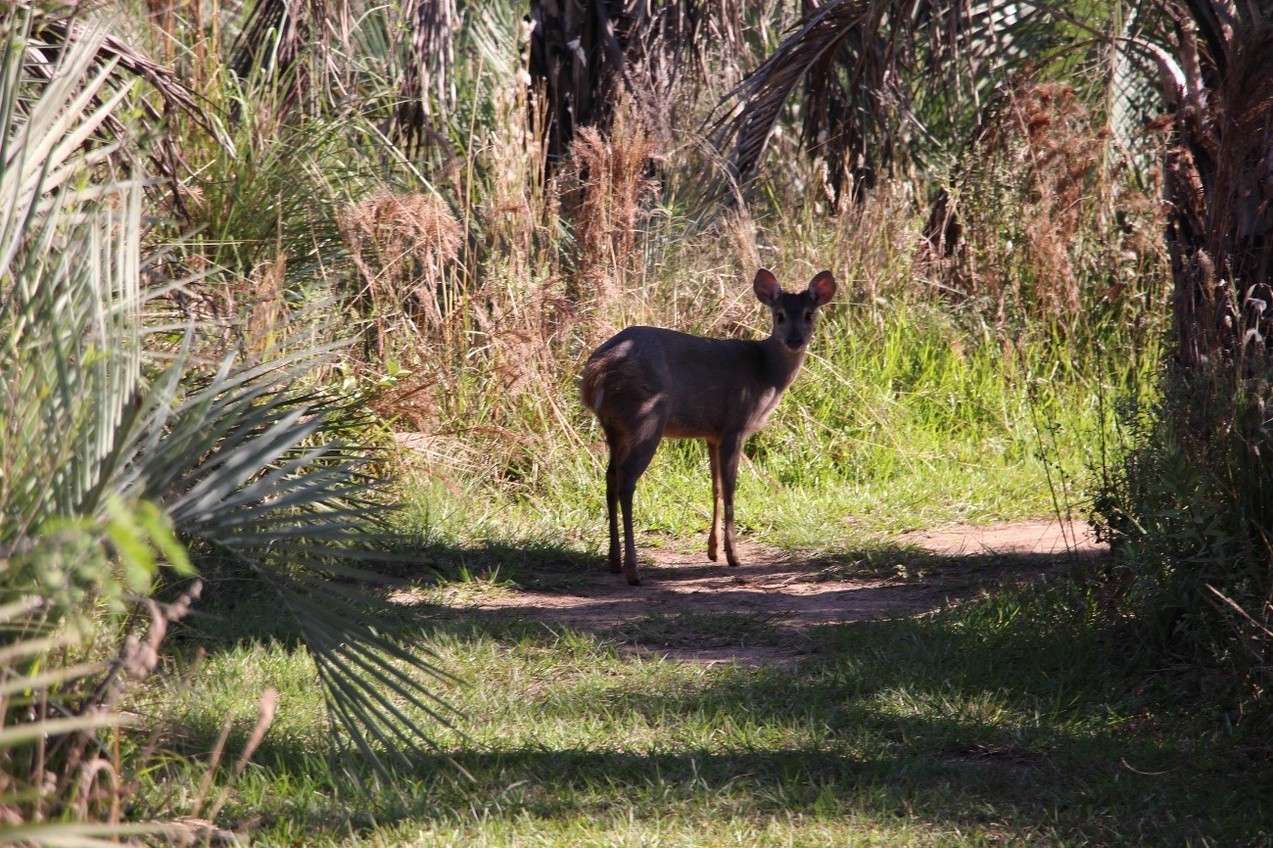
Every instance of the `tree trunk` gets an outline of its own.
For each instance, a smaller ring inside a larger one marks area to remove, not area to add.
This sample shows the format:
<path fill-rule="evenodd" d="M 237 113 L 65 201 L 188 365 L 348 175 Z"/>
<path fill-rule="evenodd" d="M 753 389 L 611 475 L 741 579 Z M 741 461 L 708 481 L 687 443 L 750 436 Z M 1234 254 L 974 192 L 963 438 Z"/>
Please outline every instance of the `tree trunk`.
<path fill-rule="evenodd" d="M 1273 224 L 1273 22 L 1262 20 L 1208 33 L 1204 21 L 1178 21 L 1178 56 L 1184 79 L 1174 117 L 1175 142 L 1167 153 L 1164 176 L 1169 208 L 1167 238 L 1175 283 L 1175 324 L 1178 337 L 1177 362 L 1188 371 L 1213 362 L 1241 359 L 1254 367 L 1265 351 L 1264 341 L 1273 321 L 1273 291 L 1269 284 Z M 1199 43 L 1194 27 L 1205 36 Z M 1199 4 L 1191 5 L 1197 18 Z"/>

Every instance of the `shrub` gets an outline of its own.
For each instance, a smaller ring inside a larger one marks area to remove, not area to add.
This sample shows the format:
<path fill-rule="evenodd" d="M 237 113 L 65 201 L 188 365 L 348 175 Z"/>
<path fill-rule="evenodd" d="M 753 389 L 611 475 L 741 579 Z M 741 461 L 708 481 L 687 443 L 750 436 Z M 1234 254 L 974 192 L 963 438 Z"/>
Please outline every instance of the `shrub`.
<path fill-rule="evenodd" d="M 1114 598 L 1122 612 L 1140 621 L 1142 632 L 1157 648 L 1221 672 L 1226 700 L 1242 713 L 1268 711 L 1267 687 L 1273 677 L 1273 538 L 1273 467 L 1266 459 L 1273 449 L 1268 410 L 1273 390 L 1268 371 L 1243 374 L 1243 362 L 1214 362 L 1196 369 L 1171 368 L 1162 375 L 1162 398 L 1150 407 L 1126 406 L 1122 411 L 1126 445 L 1122 459 L 1106 474 L 1096 504 L 1097 529 L 1111 541 L 1115 555 L 1109 574 Z"/>

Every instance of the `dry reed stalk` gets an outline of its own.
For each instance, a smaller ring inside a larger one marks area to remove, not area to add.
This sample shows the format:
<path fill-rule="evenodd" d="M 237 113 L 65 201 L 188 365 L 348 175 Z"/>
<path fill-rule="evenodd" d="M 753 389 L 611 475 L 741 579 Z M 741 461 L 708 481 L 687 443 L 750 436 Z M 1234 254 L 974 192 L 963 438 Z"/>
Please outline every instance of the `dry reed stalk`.
<path fill-rule="evenodd" d="M 802 259 L 811 266 L 818 264 L 822 255 L 834 256 L 840 267 L 845 290 L 844 300 L 869 307 L 867 314 L 880 323 L 884 318 L 877 307 L 890 300 L 908 296 L 919 276 L 914 265 L 915 255 L 910 246 L 921 240 L 920 221 L 916 220 L 913 188 L 909 183 L 898 180 L 881 180 L 863 202 L 849 203 L 835 216 L 834 241 L 830 247 L 812 243 L 809 255 L 793 255 L 792 259 Z"/>
<path fill-rule="evenodd" d="M 489 166 L 481 170 L 470 163 L 469 176 L 472 188 L 459 194 L 481 198 L 476 210 L 483 235 L 480 262 L 495 259 L 495 273 L 483 280 L 482 286 L 509 311 L 519 311 L 528 300 L 535 280 L 558 275 L 559 248 L 562 238 L 557 180 L 549 177 L 549 115 L 542 85 L 531 86 L 524 52 L 494 75 L 505 83 L 492 93 L 492 107 L 497 117 L 487 138 L 470 144 L 470 154 L 480 148 Z M 526 25 L 517 34 L 524 51 L 531 36 L 532 26 Z M 503 282 L 503 291 L 495 291 L 489 283 Z"/>
<path fill-rule="evenodd" d="M 453 310 L 455 293 L 448 291 L 445 281 L 445 267 L 456 259 L 462 242 L 460 226 L 442 199 L 430 194 L 403 194 L 384 191 L 350 206 L 338 222 L 364 286 L 354 298 L 360 310 L 374 321 L 374 353 L 383 360 L 388 352 L 388 335 L 398 328 L 438 330 L 443 326 L 444 316 Z"/>
<path fill-rule="evenodd" d="M 255 269 L 251 276 L 255 283 L 256 294 L 249 304 L 244 333 L 245 346 L 256 358 L 265 359 L 274 348 L 277 340 L 274 330 L 282 322 L 284 306 L 282 294 L 285 287 L 287 258 L 285 254 L 280 253 L 275 259 L 264 262 Z"/>
<path fill-rule="evenodd" d="M 249 761 L 259 747 L 276 714 L 279 692 L 274 686 L 267 686 L 263 691 L 258 707 L 258 716 L 257 721 L 234 767 L 230 777 L 205 815 L 206 820 L 214 821 L 229 797 L 233 785 L 242 775 Z"/>
<path fill-rule="evenodd" d="M 582 127 L 571 145 L 572 162 L 567 179 L 574 183 L 572 214 L 576 228 L 577 264 L 576 299 L 582 303 L 590 302 L 597 312 L 605 312 L 632 275 L 639 275 L 636 239 L 644 202 L 656 193 L 659 184 L 649 173 L 651 166 L 660 159 L 656 140 L 625 97 L 617 109 L 610 136 L 606 138 L 593 127 Z"/>

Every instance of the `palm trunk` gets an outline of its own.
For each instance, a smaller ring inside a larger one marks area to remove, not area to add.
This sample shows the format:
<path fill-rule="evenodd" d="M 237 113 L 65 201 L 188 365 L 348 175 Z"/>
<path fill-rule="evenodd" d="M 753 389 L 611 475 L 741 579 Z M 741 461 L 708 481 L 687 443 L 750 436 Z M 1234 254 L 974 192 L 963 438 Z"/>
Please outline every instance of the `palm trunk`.
<path fill-rule="evenodd" d="M 1178 51 L 1184 78 L 1174 122 L 1175 140 L 1165 159 L 1166 200 L 1170 204 L 1167 233 L 1175 285 L 1174 307 L 1178 364 L 1191 371 L 1211 362 L 1242 360 L 1253 367 L 1264 353 L 1264 340 L 1273 319 L 1273 293 L 1269 281 L 1273 229 L 1273 22 L 1261 21 L 1197 40 L 1189 30 L 1190 22 L 1182 22 Z"/>

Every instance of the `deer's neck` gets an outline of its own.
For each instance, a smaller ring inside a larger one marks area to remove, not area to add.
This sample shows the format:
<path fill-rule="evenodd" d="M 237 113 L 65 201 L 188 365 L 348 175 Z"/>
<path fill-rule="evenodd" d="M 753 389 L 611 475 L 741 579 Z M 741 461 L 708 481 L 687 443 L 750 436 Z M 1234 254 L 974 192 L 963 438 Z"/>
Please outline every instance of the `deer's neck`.
<path fill-rule="evenodd" d="M 766 380 L 782 392 L 793 382 L 806 356 L 807 348 L 792 352 L 776 336 L 772 336 L 761 343 L 764 350 L 765 372 Z"/>

